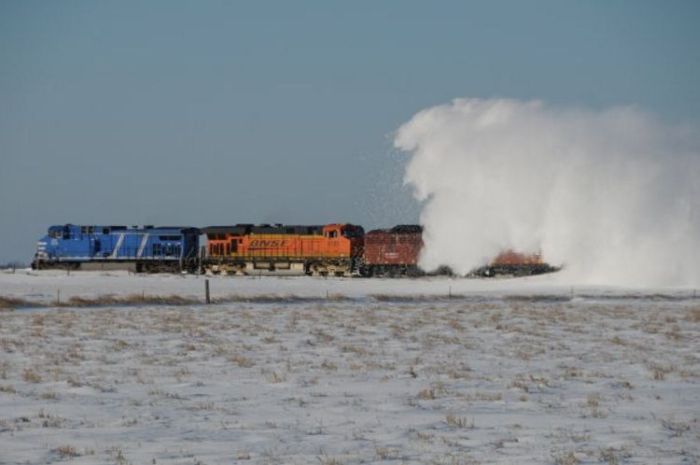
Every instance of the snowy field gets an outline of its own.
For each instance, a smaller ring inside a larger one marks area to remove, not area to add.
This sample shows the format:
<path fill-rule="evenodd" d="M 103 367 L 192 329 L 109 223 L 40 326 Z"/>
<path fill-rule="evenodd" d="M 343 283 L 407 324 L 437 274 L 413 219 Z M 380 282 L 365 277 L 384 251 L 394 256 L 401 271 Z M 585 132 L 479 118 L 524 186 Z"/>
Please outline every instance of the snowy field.
<path fill-rule="evenodd" d="M 332 465 L 370 463 L 401 464 L 700 464 L 700 299 L 692 289 L 650 290 L 573 286 L 555 276 L 515 280 L 401 279 L 397 280 L 210 277 L 212 305 L 204 305 L 204 276 L 139 276 L 116 272 L 0 272 L 0 297 L 6 298 L 0 314 L 0 464 L 311 464 Z"/>

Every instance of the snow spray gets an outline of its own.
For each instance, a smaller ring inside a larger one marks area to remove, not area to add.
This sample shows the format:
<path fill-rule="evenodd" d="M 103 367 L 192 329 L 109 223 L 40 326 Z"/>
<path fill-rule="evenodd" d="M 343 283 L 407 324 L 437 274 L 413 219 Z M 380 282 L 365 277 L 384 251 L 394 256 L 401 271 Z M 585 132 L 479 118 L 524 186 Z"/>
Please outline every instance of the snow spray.
<path fill-rule="evenodd" d="M 697 128 L 667 125 L 636 107 L 618 107 L 600 110 L 551 106 L 541 102 L 504 99 L 457 99 L 450 103 L 422 110 L 396 131 L 394 145 L 410 155 L 404 179 L 422 204 L 421 221 L 423 225 L 425 246 L 419 263 L 428 270 L 445 264 L 461 274 L 483 265 L 504 250 L 542 254 L 547 263 L 564 266 L 564 273 L 581 283 L 641 286 L 694 286 L 700 284 L 700 146 Z"/>

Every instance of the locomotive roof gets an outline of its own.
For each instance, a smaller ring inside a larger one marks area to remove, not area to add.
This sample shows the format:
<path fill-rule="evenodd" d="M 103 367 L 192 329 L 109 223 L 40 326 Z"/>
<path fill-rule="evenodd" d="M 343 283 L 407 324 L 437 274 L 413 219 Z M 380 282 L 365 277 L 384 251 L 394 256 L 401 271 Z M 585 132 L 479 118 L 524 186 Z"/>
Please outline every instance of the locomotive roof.
<path fill-rule="evenodd" d="M 194 232 L 198 231 L 198 228 L 187 226 L 170 226 L 136 225 L 132 226 L 120 225 L 78 225 L 68 223 L 70 224 L 58 225 L 53 225 L 49 227 L 49 231 L 54 230 L 62 230 L 65 228 L 74 228 L 76 229 L 91 228 L 95 231 L 101 231 L 108 228 L 111 231 L 167 231 L 190 232 Z"/>
<path fill-rule="evenodd" d="M 272 225 L 266 224 L 259 225 L 247 224 L 237 224 L 228 226 L 210 226 L 201 229 L 202 233 L 207 234 L 232 234 L 236 235 L 247 234 L 285 234 L 308 235 L 322 235 L 324 226 L 320 225 L 288 225 L 276 224 Z"/>

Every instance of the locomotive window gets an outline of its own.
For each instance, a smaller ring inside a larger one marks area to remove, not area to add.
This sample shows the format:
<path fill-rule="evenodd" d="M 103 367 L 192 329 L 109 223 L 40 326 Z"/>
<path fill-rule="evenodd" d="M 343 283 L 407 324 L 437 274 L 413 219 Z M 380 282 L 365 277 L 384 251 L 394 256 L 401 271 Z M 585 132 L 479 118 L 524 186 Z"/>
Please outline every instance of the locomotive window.
<path fill-rule="evenodd" d="M 337 231 L 335 230 L 331 230 L 333 231 L 330 231 L 328 236 L 329 238 L 333 238 L 337 237 Z"/>
<path fill-rule="evenodd" d="M 109 228 L 103 228 L 102 231 L 103 234 L 110 234 L 110 232 Z"/>

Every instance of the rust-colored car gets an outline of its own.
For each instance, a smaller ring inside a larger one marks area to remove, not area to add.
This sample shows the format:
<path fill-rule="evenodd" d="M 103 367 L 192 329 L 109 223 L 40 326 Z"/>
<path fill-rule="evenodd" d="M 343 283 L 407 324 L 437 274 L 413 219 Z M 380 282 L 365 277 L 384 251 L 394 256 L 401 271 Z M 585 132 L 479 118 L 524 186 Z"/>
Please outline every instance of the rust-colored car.
<path fill-rule="evenodd" d="M 418 225 L 401 225 L 388 229 L 379 229 L 371 231 L 365 234 L 364 249 L 364 258 L 360 273 L 365 276 L 391 276 L 404 275 L 415 276 L 424 274 L 418 266 L 419 255 L 423 246 L 422 233 L 422 227 Z"/>

